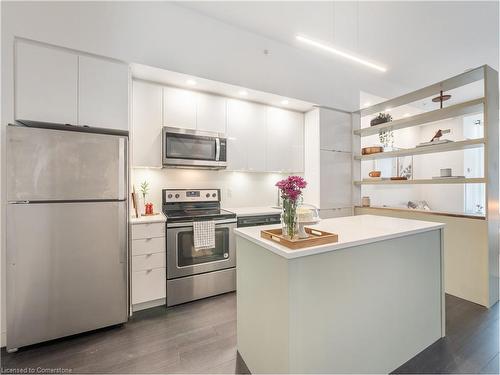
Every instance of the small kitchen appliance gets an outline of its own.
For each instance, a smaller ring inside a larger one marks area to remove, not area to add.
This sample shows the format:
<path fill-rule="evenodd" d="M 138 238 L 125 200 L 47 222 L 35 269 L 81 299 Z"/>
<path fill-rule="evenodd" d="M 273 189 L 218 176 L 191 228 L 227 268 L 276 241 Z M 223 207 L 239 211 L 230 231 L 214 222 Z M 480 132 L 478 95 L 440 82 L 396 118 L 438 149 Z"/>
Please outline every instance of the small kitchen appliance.
<path fill-rule="evenodd" d="M 207 297 L 236 290 L 236 274 L 235 241 L 233 230 L 237 226 L 236 214 L 222 209 L 220 205 L 220 189 L 163 189 L 162 194 L 163 212 L 167 219 L 166 223 L 167 289 L 167 307 Z M 194 234 L 193 223 L 197 221 L 214 221 L 215 241 L 213 248 L 196 249 L 194 245 Z"/>
<path fill-rule="evenodd" d="M 162 159 L 164 167 L 172 167 L 204 169 L 224 169 L 227 165 L 227 140 L 222 134 L 209 132 L 175 128 L 169 127 L 163 127 L 162 136 Z"/>

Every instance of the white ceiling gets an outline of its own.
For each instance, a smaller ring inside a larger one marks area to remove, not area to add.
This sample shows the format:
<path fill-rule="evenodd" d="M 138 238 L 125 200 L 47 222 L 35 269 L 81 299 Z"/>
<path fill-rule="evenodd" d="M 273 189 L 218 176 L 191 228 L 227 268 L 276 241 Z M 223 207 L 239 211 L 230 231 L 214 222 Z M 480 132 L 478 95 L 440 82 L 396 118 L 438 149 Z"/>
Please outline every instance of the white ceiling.
<path fill-rule="evenodd" d="M 476 1 L 462 2 L 320 2 L 205 2 L 183 2 L 177 4 L 229 24 L 309 52 L 314 58 L 331 61 L 331 70 L 354 63 L 299 44 L 294 37 L 299 33 L 331 44 L 386 66 L 388 70 L 384 75 L 388 81 L 404 87 L 410 91 L 460 73 L 467 69 L 487 64 L 498 70 L 499 48 L 499 13 L 498 2 L 480 2 Z M 373 94 L 384 96 L 382 91 Z M 360 66 L 360 71 L 367 68 Z"/>

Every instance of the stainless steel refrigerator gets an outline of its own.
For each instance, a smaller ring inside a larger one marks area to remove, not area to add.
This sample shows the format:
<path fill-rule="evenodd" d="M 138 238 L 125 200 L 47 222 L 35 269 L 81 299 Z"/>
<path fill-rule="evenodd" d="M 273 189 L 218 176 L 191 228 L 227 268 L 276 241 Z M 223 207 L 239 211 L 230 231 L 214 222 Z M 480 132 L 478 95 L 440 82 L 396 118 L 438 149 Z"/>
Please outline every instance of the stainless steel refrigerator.
<path fill-rule="evenodd" d="M 128 316 L 128 132 L 103 129 L 22 121 L 7 128 L 7 349 L 12 351 L 20 347 L 125 322 Z"/>

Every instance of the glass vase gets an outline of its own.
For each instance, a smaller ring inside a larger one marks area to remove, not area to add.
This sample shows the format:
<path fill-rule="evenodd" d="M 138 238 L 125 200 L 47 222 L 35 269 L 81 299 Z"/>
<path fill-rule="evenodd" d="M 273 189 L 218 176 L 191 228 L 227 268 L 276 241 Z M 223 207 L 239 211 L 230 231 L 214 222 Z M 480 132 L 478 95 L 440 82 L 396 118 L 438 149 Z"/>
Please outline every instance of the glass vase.
<path fill-rule="evenodd" d="M 286 236 L 291 239 L 295 237 L 297 233 L 297 218 L 296 216 L 297 202 L 289 199 L 283 199 L 282 204 L 283 210 L 281 215 L 282 229 L 282 234 Z"/>

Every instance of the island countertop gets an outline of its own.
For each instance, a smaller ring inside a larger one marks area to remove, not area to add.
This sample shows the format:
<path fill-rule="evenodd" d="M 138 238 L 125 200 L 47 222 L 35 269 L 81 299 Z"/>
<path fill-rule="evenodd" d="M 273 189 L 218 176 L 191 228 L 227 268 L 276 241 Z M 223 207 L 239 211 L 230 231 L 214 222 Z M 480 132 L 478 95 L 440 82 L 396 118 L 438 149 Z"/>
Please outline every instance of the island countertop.
<path fill-rule="evenodd" d="M 259 245 L 276 254 L 288 259 L 297 258 L 366 244 L 439 229 L 444 228 L 444 224 L 440 223 L 396 218 L 372 215 L 359 215 L 346 217 L 326 219 L 317 224 L 306 226 L 333 233 L 338 234 L 338 242 L 329 244 L 294 250 L 290 249 L 275 242 L 261 237 L 261 230 L 266 229 L 273 229 L 280 228 L 280 225 L 239 228 L 234 230 L 235 234 Z"/>

